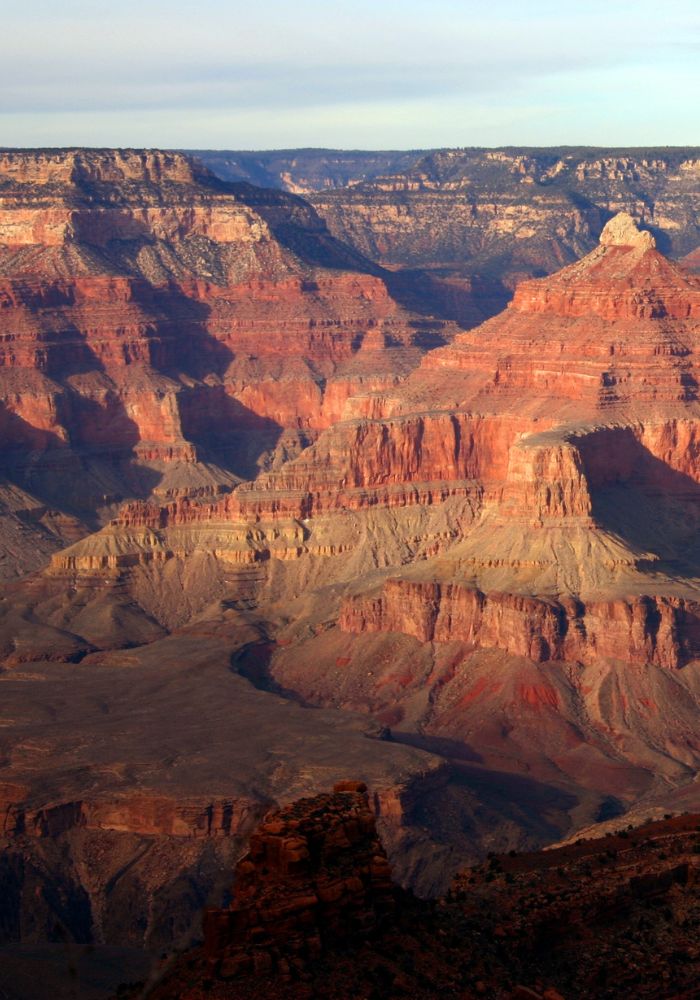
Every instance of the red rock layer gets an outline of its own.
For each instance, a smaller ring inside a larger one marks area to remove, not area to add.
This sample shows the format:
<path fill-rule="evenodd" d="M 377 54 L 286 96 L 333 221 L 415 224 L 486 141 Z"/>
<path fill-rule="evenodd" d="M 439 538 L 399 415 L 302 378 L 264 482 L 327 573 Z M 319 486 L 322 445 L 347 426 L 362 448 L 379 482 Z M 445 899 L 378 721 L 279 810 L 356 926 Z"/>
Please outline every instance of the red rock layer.
<path fill-rule="evenodd" d="M 267 513 L 275 509 L 304 516 L 344 507 L 355 509 L 378 504 L 387 506 L 441 501 L 452 495 L 480 495 L 484 489 L 476 481 L 482 480 L 489 486 L 505 477 L 509 448 L 522 425 L 516 417 L 497 422 L 467 413 L 437 412 L 383 420 L 346 422 L 326 434 L 297 459 L 285 465 L 280 471 L 262 475 L 255 482 L 237 491 L 236 498 L 243 509 Z"/>
<path fill-rule="evenodd" d="M 336 434 L 332 429 L 294 461 L 285 464 L 278 472 L 266 473 L 236 489 L 232 494 L 209 504 L 195 503 L 181 498 L 166 506 L 138 502 L 124 505 L 114 523 L 126 527 L 162 527 L 187 524 L 267 518 L 302 518 L 343 509 L 358 510 L 379 505 L 389 507 L 439 503 L 455 495 L 472 496 L 479 502 L 484 489 L 475 481 L 484 474 L 497 480 L 505 476 L 509 445 L 517 433 L 518 420 L 497 423 L 463 414 L 442 414 L 393 421 L 343 423 Z"/>
<path fill-rule="evenodd" d="M 384 584 L 381 596 L 348 598 L 339 621 L 345 631 L 400 631 L 426 642 L 464 642 L 542 661 L 552 659 L 589 663 L 600 657 L 678 668 L 698 655 L 697 601 L 677 578 L 653 581 L 645 579 L 639 540 L 611 542 L 608 514 L 601 508 L 600 493 L 620 487 L 681 503 L 695 503 L 700 479 L 695 361 L 700 334 L 700 285 L 656 252 L 651 236 L 640 232 L 622 215 L 607 226 L 599 249 L 554 277 L 521 284 L 511 309 L 477 329 L 459 335 L 449 347 L 431 352 L 395 396 L 378 400 L 378 419 L 343 424 L 321 437 L 305 455 L 254 484 L 281 498 L 302 493 L 313 499 L 305 513 L 323 510 L 324 496 L 342 496 L 346 486 L 373 491 L 382 483 L 414 484 L 423 480 L 469 481 L 491 519 L 483 523 L 483 568 L 502 581 L 493 591 L 479 587 L 478 550 L 433 563 Z M 543 598 L 536 591 L 547 564 L 564 578 L 563 559 L 579 559 L 578 584 L 549 581 Z M 517 546 L 510 526 L 520 525 L 527 534 Z M 646 589 L 662 585 L 663 596 L 645 595 Z M 566 533 L 586 529 L 586 537 Z M 510 567 L 513 591 L 507 590 Z"/>
<path fill-rule="evenodd" d="M 348 490 L 373 489 L 389 484 L 478 479 L 490 490 L 501 483 L 507 492 L 518 477 L 517 462 L 532 460 L 511 447 L 526 434 L 555 427 L 596 426 L 609 421 L 629 425 L 600 438 L 590 437 L 586 448 L 593 464 L 594 441 L 605 441 L 607 479 L 626 480 L 632 465 L 638 466 L 648 451 L 647 477 L 653 458 L 696 479 L 700 472 L 696 459 L 694 415 L 686 407 L 697 399 L 694 346 L 700 334 L 700 287 L 651 248 L 606 246 L 553 278 L 523 284 L 512 309 L 475 330 L 459 334 L 450 346 L 430 352 L 409 379 L 392 393 L 375 392 L 363 403 L 355 403 L 358 421 L 341 425 L 295 460 L 240 491 L 240 495 L 272 493 L 284 507 L 291 493 L 309 496 L 305 510 L 324 510 Z M 537 445 L 547 471 L 538 478 L 553 484 L 564 474 L 569 497 L 560 501 L 570 513 L 589 504 L 581 472 L 557 470 L 562 456 L 561 443 L 553 445 L 548 459 Z M 657 303 L 656 312 L 637 308 L 639 297 Z M 629 455 L 615 445 L 628 439 L 634 445 Z"/>
<path fill-rule="evenodd" d="M 400 310 L 379 280 L 370 275 L 341 274 L 317 283 L 311 296 L 302 278 L 221 287 L 205 282 L 173 282 L 156 288 L 144 280 L 121 277 L 82 277 L 49 284 L 36 279 L 4 282 L 0 290 L 0 379 L 8 425 L 3 443 L 6 448 L 33 439 L 40 442 L 131 449 L 143 441 L 169 459 L 168 444 L 185 450 L 185 442 L 214 443 L 229 433 L 280 432 L 282 428 L 320 429 L 340 417 L 347 398 L 361 389 L 390 386 L 419 356 Z M 325 397 L 324 381 L 353 359 L 354 366 Z M 403 337 L 403 349 L 385 347 L 391 329 L 393 338 Z M 377 346 L 358 352 L 371 328 Z"/>
<path fill-rule="evenodd" d="M 668 668 L 677 668 L 700 655 L 700 603 L 677 598 L 643 597 L 605 601 L 583 601 L 572 598 L 555 600 L 492 592 L 487 594 L 464 585 L 416 582 L 392 578 L 385 583 L 379 596 L 372 598 L 361 596 L 347 599 L 342 607 L 339 625 L 346 632 L 402 632 L 425 642 L 463 642 L 474 648 L 497 648 L 516 656 L 525 656 L 536 662 L 551 660 L 592 663 L 599 659 L 611 658 L 639 664 L 652 663 Z"/>
<path fill-rule="evenodd" d="M 700 247 L 698 247 L 684 257 L 681 262 L 685 269 L 691 273 L 696 275 L 700 274 Z"/>
<path fill-rule="evenodd" d="M 603 245 L 584 260 L 547 278 L 522 282 L 516 290 L 511 307 L 517 311 L 562 316 L 598 316 L 606 320 L 672 319 L 683 320 L 700 318 L 700 289 L 687 279 L 680 267 L 668 260 L 651 245 L 638 247 L 615 244 Z"/>
<path fill-rule="evenodd" d="M 6 783 L 0 783 L 0 813 L 3 817 L 2 835 L 8 837 L 31 836 L 42 838 L 54 838 L 73 829 L 127 832 L 147 836 L 211 838 L 239 836 L 259 809 L 259 803 L 241 798 L 211 802 L 177 800 L 161 795 L 128 794 L 110 801 L 106 799 L 98 802 L 74 801 L 34 808 L 25 801 L 31 798 L 30 788 Z"/>

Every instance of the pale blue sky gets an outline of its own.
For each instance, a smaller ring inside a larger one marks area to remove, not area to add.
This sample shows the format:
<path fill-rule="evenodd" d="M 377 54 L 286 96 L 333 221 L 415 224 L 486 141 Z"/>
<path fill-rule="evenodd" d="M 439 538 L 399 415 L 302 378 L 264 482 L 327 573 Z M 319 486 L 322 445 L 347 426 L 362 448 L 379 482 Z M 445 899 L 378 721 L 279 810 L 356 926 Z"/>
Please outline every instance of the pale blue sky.
<path fill-rule="evenodd" d="M 700 3 L 696 0 L 590 0 L 586 2 L 429 0 L 295 0 L 167 2 L 143 0 L 0 0 L 3 43 L 0 64 L 0 145 L 119 145 L 238 149 L 319 146 L 350 148 L 409 148 L 501 144 L 700 145 Z"/>

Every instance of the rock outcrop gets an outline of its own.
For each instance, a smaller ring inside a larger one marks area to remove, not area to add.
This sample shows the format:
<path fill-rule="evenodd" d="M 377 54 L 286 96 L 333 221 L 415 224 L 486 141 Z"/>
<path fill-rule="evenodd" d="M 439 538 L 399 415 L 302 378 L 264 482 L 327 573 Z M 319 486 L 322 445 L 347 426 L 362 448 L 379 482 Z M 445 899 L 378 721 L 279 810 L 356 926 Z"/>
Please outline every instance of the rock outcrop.
<path fill-rule="evenodd" d="M 353 940 L 372 934 L 396 905 L 388 861 L 377 835 L 374 816 L 368 804 L 365 784 L 348 781 L 337 784 L 331 794 L 303 800 L 268 816 L 251 838 L 248 854 L 237 864 L 231 905 L 223 910 L 207 910 L 204 920 L 204 951 L 225 979 L 252 972 L 260 974 L 300 972 L 332 947 L 352 945 Z"/>
<path fill-rule="evenodd" d="M 606 224 L 600 236 L 600 245 L 605 246 L 631 246 L 640 248 L 644 250 L 651 249 L 656 246 L 656 241 L 650 232 L 638 228 L 634 219 L 626 212 L 620 212 Z"/>
<path fill-rule="evenodd" d="M 343 606 L 339 623 L 341 629 L 351 632 L 403 632 L 423 642 L 458 641 L 474 647 L 494 648 L 538 662 L 552 660 L 591 664 L 603 657 L 641 665 L 653 663 L 666 668 L 678 668 L 700 656 L 700 603 L 661 597 L 585 603 L 572 598 L 557 600 L 494 592 L 486 593 L 457 584 L 443 584 L 391 579 L 384 584 L 380 598 L 350 597 Z"/>

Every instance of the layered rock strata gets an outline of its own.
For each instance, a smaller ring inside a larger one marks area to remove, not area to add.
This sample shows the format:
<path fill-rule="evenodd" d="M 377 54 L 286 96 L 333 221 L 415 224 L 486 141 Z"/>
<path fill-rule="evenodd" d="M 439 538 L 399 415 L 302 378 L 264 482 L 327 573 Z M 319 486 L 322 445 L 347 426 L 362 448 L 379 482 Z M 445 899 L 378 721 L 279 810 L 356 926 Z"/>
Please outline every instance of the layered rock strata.
<path fill-rule="evenodd" d="M 97 630 L 84 613 L 84 602 L 121 616 L 128 600 L 133 629 L 179 630 L 198 615 L 217 620 L 217 606 L 264 618 L 268 642 L 245 669 L 253 680 L 318 704 L 374 713 L 382 723 L 426 747 L 450 746 L 461 760 L 528 773 L 567 786 L 552 828 L 561 830 L 570 807 L 589 819 L 611 798 L 621 806 L 651 791 L 658 770 L 680 784 L 697 762 L 695 673 L 698 648 L 697 521 L 697 406 L 693 391 L 698 285 L 687 273 L 665 259 L 627 217 L 620 217 L 588 258 L 550 278 L 523 283 L 507 312 L 428 354 L 401 386 L 356 398 L 351 417 L 322 432 L 306 450 L 219 498 L 182 496 L 167 502 L 129 503 L 103 531 L 61 552 L 30 594 L 7 665 L 39 657 L 48 639 L 73 659 L 120 642 L 111 623 Z M 27 621 L 45 617 L 67 585 L 77 592 L 39 637 Z M 465 779 L 485 795 L 477 772 Z M 680 670 L 678 681 L 662 676 Z"/>
<path fill-rule="evenodd" d="M 225 492 L 267 462 L 282 461 L 343 415 L 349 400 L 357 394 L 393 387 L 414 367 L 428 344 L 452 333 L 444 323 L 415 316 L 393 299 L 381 270 L 332 238 L 311 207 L 295 197 L 242 184 L 226 185 L 182 155 L 150 151 L 76 151 L 4 153 L 0 162 L 0 437 L 3 475 L 42 505 L 76 515 L 91 524 L 110 515 L 120 500 L 157 490 L 164 496 Z"/>
<path fill-rule="evenodd" d="M 653 238 L 623 213 L 605 227 L 598 250 L 551 278 L 522 283 L 507 313 L 429 353 L 414 374 L 391 396 L 378 391 L 359 404 L 366 412 L 327 431 L 303 453 L 217 501 L 179 499 L 166 506 L 132 504 L 94 541 L 71 548 L 55 559 L 54 573 L 115 571 L 184 554 L 203 545 L 215 546 L 216 558 L 235 564 L 261 564 L 259 599 L 275 572 L 263 564 L 345 553 L 354 543 L 339 520 L 335 545 L 323 546 L 324 518 L 357 511 L 361 524 L 367 510 L 462 504 L 462 513 L 437 544 L 419 547 L 423 558 L 401 579 L 388 582 L 379 598 L 348 597 L 339 619 L 345 631 L 406 630 L 422 641 L 461 641 L 533 658 L 590 662 L 604 655 L 677 667 L 696 657 L 698 593 L 690 573 L 681 586 L 673 573 L 682 549 L 682 527 L 670 517 L 662 543 L 642 549 L 610 502 L 615 491 L 630 489 L 648 508 L 665 496 L 675 511 L 693 503 L 698 487 L 694 346 L 700 324 L 700 287 L 655 249 Z M 648 571 L 654 571 L 654 591 L 648 590 Z M 402 614 L 406 601 L 417 613 Z"/>
<path fill-rule="evenodd" d="M 605 220 L 623 209 L 660 236 L 665 250 L 678 257 L 695 250 L 700 242 L 695 213 L 700 156 L 697 148 L 645 150 L 435 150 L 415 159 L 411 166 L 398 165 L 379 176 L 363 178 L 359 172 L 348 186 L 336 188 L 321 181 L 309 196 L 333 233 L 374 259 L 402 267 L 425 267 L 454 275 L 493 275 L 511 289 L 522 277 L 552 272 L 593 248 Z M 277 170 L 277 185 L 288 186 L 288 176 Z"/>
<path fill-rule="evenodd" d="M 623 216 L 606 230 L 600 248 L 556 276 L 522 283 L 508 311 L 429 354 L 396 394 L 375 394 L 366 418 L 337 426 L 284 468 L 257 480 L 272 496 L 289 497 L 293 485 L 313 498 L 312 512 L 358 481 L 380 509 L 386 482 L 400 496 L 402 481 L 418 492 L 423 477 L 445 477 L 445 488 L 469 487 L 472 508 L 434 548 L 427 544 L 401 562 L 348 579 L 330 614 L 303 605 L 303 621 L 286 623 L 267 671 L 277 684 L 319 704 L 367 709 L 403 738 L 455 755 L 474 782 L 480 767 L 526 774 L 571 788 L 583 810 L 586 792 L 604 788 L 620 808 L 653 791 L 659 772 L 682 787 L 699 765 L 696 739 L 699 578 L 696 358 L 698 284 L 664 256 Z M 311 515 L 308 525 L 311 534 L 324 517 Z M 456 501 L 434 499 L 435 511 Z"/>
<path fill-rule="evenodd" d="M 697 656 L 697 595 L 692 572 L 681 586 L 671 578 L 673 558 L 680 558 L 679 524 L 658 526 L 675 530 L 675 538 L 647 540 L 652 551 L 641 548 L 611 504 L 612 495 L 625 489 L 648 506 L 663 502 L 693 511 L 700 473 L 696 458 L 697 411 L 694 368 L 700 288 L 655 250 L 651 236 L 638 232 L 628 216 L 620 216 L 605 228 L 599 250 L 552 278 L 521 284 L 509 311 L 478 330 L 458 336 L 453 347 L 433 352 L 410 381 L 382 430 L 410 427 L 416 416 L 403 414 L 430 399 L 435 422 L 453 399 L 453 421 L 480 423 L 484 438 L 495 441 L 494 427 L 501 431 L 500 453 L 489 452 L 466 436 L 469 460 L 456 458 L 459 472 L 468 471 L 486 487 L 482 517 L 467 539 L 434 566 L 414 567 L 406 580 L 386 583 L 379 599 L 350 598 L 341 617 L 341 628 L 405 630 L 425 641 L 461 641 L 500 648 L 517 655 L 587 662 L 604 656 L 680 667 Z M 503 590 L 509 568 L 512 593 Z M 655 571 L 651 594 L 648 572 Z"/>
<path fill-rule="evenodd" d="M 623 218 L 607 229 L 598 249 L 551 278 L 525 281 L 507 312 L 440 345 L 416 343 L 414 320 L 387 294 L 384 277 L 337 245 L 303 205 L 290 197 L 181 179 L 181 160 L 165 161 L 170 202 L 204 206 L 197 227 L 215 211 L 243 213 L 245 237 L 203 236 L 201 258 L 189 238 L 148 236 L 127 279 L 156 297 L 159 311 L 132 340 L 144 354 L 116 376 L 114 337 L 106 337 L 104 371 L 44 372 L 24 337 L 13 372 L 59 386 L 38 417 L 15 410 L 5 423 L 16 478 L 29 448 L 36 491 L 101 488 L 90 510 L 109 523 L 56 555 L 49 570 L 5 588 L 0 606 L 4 691 L 14 691 L 2 759 L 12 837 L 30 836 L 33 856 L 48 824 L 64 822 L 69 854 L 82 835 L 180 838 L 217 847 L 228 842 L 224 812 L 234 800 L 268 802 L 329 787 L 341 764 L 367 781 L 405 880 L 431 893 L 449 868 L 479 850 L 540 844 L 655 795 L 693 794 L 698 760 L 698 460 L 696 379 L 699 285 Z M 245 354 L 245 394 L 235 381 L 238 362 L 203 349 L 202 330 L 220 346 L 240 306 L 239 342 L 257 315 L 278 315 L 280 286 L 296 288 L 294 309 L 320 311 L 301 339 L 270 325 L 254 358 Z M 125 202 L 164 212 L 150 159 L 138 158 L 142 179 L 123 181 Z M 41 253 L 16 251 L 23 268 L 40 256 L 63 267 L 80 248 L 62 222 Z M 124 426 L 116 386 L 130 396 L 133 441 L 125 464 L 110 459 Z M 102 250 L 95 234 L 90 247 L 122 277 L 129 235 Z M 362 321 L 317 329 L 337 293 Z M 70 424 L 61 405 L 78 394 L 94 418 Z M 55 694 L 68 677 L 84 692 L 74 708 Z M 339 708 L 377 717 L 369 730 L 361 715 L 338 729 Z M 158 718 L 173 726 L 161 752 L 153 747 Z M 187 301 L 173 320 L 167 304 L 175 286 Z M 91 179 L 79 198 L 97 199 L 103 182 Z M 425 750 L 451 759 L 450 769 L 426 763 Z M 205 320 L 188 311 L 199 294 L 207 299 Z M 81 299 L 88 321 L 77 329 L 87 336 L 98 320 Z M 96 726 L 110 741 L 98 754 L 92 736 Z M 32 723 L 21 722 L 23 704 L 35 704 Z M 424 796 L 413 788 L 417 773 L 431 786 Z M 287 333 L 302 362 L 282 351 Z M 299 401 L 313 383 L 313 408 Z M 266 379 L 279 382 L 264 404 Z"/>
<path fill-rule="evenodd" d="M 494 592 L 488 594 L 457 584 L 422 583 L 393 579 L 384 584 L 380 598 L 349 598 L 343 606 L 339 623 L 341 629 L 351 632 L 402 632 L 424 642 L 458 641 L 473 647 L 494 648 L 538 662 L 551 660 L 591 664 L 601 658 L 614 658 L 641 665 L 651 663 L 670 668 L 679 668 L 700 655 L 700 603 L 676 598 L 648 597 L 602 602 L 584 602 L 565 597 L 561 601 Z"/>

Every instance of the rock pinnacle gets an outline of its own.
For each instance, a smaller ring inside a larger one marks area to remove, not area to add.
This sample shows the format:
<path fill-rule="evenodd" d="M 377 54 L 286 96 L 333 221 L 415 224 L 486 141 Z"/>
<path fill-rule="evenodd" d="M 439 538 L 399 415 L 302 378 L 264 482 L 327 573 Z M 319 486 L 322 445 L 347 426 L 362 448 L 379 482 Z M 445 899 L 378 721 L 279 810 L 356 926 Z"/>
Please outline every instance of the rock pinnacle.
<path fill-rule="evenodd" d="M 630 246 L 646 250 L 656 247 L 655 239 L 650 232 L 639 229 L 634 219 L 627 212 L 620 212 L 608 221 L 601 233 L 600 244 L 606 246 Z"/>

